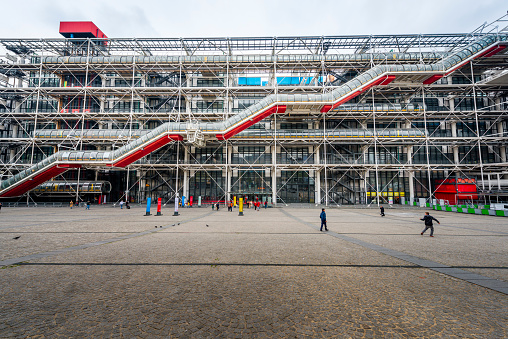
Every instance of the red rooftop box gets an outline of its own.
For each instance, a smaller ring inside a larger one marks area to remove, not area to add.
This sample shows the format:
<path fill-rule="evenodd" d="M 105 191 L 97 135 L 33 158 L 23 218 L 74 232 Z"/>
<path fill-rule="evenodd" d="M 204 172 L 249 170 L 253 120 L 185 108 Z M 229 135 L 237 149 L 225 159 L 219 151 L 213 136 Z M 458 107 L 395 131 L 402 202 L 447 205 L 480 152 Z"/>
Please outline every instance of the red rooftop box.
<path fill-rule="evenodd" d="M 60 24 L 60 31 L 59 29 L 60 34 L 67 38 L 108 38 L 93 22 L 89 21 L 74 21 L 66 22 L 62 21 Z"/>

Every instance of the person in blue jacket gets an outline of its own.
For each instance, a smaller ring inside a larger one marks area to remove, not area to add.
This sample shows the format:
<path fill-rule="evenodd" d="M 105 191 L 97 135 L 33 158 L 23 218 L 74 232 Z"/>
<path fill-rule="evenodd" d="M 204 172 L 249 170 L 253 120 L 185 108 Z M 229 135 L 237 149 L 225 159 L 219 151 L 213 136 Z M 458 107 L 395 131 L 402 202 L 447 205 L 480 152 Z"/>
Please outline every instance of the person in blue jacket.
<path fill-rule="evenodd" d="M 323 225 L 325 227 L 325 231 L 329 231 L 328 230 L 327 226 L 326 221 L 327 223 L 325 210 L 323 207 L 321 214 L 320 213 L 321 225 L 320 231 L 324 230 L 323 229 Z"/>

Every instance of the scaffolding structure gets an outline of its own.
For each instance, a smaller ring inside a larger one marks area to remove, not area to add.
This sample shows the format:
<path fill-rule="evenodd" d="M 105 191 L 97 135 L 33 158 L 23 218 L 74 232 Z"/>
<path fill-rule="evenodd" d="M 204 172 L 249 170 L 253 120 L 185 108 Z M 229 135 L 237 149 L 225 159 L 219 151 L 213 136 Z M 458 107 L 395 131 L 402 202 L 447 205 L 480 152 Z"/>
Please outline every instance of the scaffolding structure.
<path fill-rule="evenodd" d="M 508 76 L 506 15 L 491 24 L 485 24 L 469 34 L 447 34 L 248 38 L 144 39 L 1 39 L 0 56 L 0 198 L 33 201 L 83 198 L 79 183 L 89 181 L 112 183 L 107 201 L 156 199 L 160 197 L 168 204 L 177 196 L 201 197 L 203 202 L 231 201 L 233 196 L 264 200 L 271 204 L 310 203 L 327 205 L 389 203 L 420 198 L 435 199 L 444 179 L 467 179 L 476 186 L 470 198 L 458 196 L 459 200 L 506 200 L 508 189 L 508 163 L 506 157 L 508 134 Z M 48 180 L 67 182 L 76 189 L 60 195 L 33 188 Z"/>

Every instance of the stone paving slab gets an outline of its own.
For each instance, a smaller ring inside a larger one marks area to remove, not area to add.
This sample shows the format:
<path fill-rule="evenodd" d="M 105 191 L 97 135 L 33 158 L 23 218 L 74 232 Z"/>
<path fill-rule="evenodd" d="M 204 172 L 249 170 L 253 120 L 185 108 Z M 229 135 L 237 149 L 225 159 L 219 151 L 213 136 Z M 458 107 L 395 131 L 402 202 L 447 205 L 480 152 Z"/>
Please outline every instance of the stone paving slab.
<path fill-rule="evenodd" d="M 25 240 L 33 252 L 23 250 L 36 258 L 20 265 L 0 268 L 0 315 L 0 337 L 80 337 L 177 338 L 230 337 L 234 338 L 331 337 L 373 338 L 444 337 L 499 338 L 508 336 L 507 318 L 508 300 L 506 295 L 478 285 L 491 276 L 447 266 L 456 261 L 462 266 L 475 266 L 467 254 L 477 248 L 462 248 L 465 242 L 429 242 L 430 238 L 411 234 L 417 227 L 387 219 L 378 221 L 374 214 L 337 209 L 328 211 L 330 223 L 331 233 L 339 234 L 349 224 L 342 239 L 314 229 L 306 223 L 319 226 L 319 209 L 289 209 L 285 212 L 305 221 L 301 223 L 278 209 L 256 212 L 248 209 L 244 218 L 224 210 L 212 213 L 207 209 L 182 210 L 180 217 L 141 217 L 142 209 L 110 210 L 96 208 L 94 213 L 101 217 L 95 224 L 87 222 L 85 211 L 73 212 L 73 222 L 65 223 L 65 214 L 57 223 L 33 226 L 35 216 L 10 215 L 10 209 L 2 209 L 0 224 L 0 254 L 11 260 L 17 259 L 12 243 L 21 246 Z M 493 247 L 477 254 L 484 263 L 483 256 L 499 253 L 500 257 L 492 257 L 492 263 L 500 266 L 506 256 L 506 248 L 497 248 L 499 242 L 494 241 Z M 46 227 L 54 231 L 69 232 L 74 229 L 82 230 L 88 237 L 66 240 L 58 245 L 58 234 L 64 239 L 67 233 L 45 233 Z M 485 234 L 485 224 L 470 222 L 467 230 L 455 229 L 449 233 Z M 397 257 L 434 261 L 446 267 L 427 269 Z M 13 232 L 27 230 L 39 236 L 12 240 Z M 496 225 L 489 237 L 480 237 L 483 242 L 502 235 L 503 227 Z M 1 229 L 11 218 L 16 218 L 19 228 Z M 462 250 L 466 255 L 448 258 L 448 250 Z M 440 260 L 422 250 L 425 246 L 441 255 Z M 55 209 L 47 208 L 39 213 L 53 213 Z M 367 237 L 373 248 L 366 248 Z M 9 254 L 3 251 L 9 243 Z"/>
<path fill-rule="evenodd" d="M 23 266 L 8 270 L 7 278 L 18 283 L 10 289 L 1 288 L 4 295 L 2 311 L 7 328 L 0 330 L 0 335 L 31 336 L 43 333 L 47 336 L 108 336 L 117 333 L 127 337 L 137 336 L 145 338 L 171 336 L 206 337 L 215 336 L 224 337 L 239 334 L 243 337 L 282 336 L 367 337 L 420 337 L 441 336 L 506 337 L 506 328 L 502 315 L 508 305 L 505 300 L 495 301 L 491 292 L 460 281 L 456 282 L 429 272 L 421 276 L 421 272 L 402 268 L 390 271 L 380 268 L 336 268 L 190 267 L 138 267 L 114 267 L 109 266 L 75 267 Z"/>
<path fill-rule="evenodd" d="M 427 268 L 473 283 L 480 285 L 480 286 L 492 289 L 498 292 L 504 293 L 508 288 L 508 282 L 504 281 L 500 281 L 490 277 L 482 276 L 478 279 L 473 280 L 466 276 L 467 272 L 456 268 L 454 271 L 447 271 L 442 269 L 451 268 L 451 267 L 440 263 L 420 258 L 400 252 L 391 250 L 381 246 L 373 244 L 336 233 L 337 232 L 325 232 L 334 237 L 346 240 L 377 252 L 389 255 L 395 258 L 401 259 L 425 268 Z M 289 212 L 282 211 L 287 215 L 306 224 L 311 228 L 320 229 L 312 224 L 306 222 L 297 217 L 291 215 Z"/>
<path fill-rule="evenodd" d="M 2 210 L 0 221 L 0 261 L 20 257 L 29 256 L 33 253 L 43 253 L 52 251 L 56 247 L 71 247 L 101 241 L 108 241 L 113 238 L 126 236 L 144 231 L 148 229 L 152 230 L 155 225 L 172 222 L 177 223 L 182 221 L 186 218 L 182 216 L 163 220 L 153 217 L 144 217 L 139 209 L 124 210 L 109 208 L 96 208 L 88 211 L 83 208 L 66 209 L 62 208 L 11 208 Z M 204 215 L 211 211 L 205 210 L 196 210 L 193 214 Z M 19 240 L 11 241 L 16 236 L 20 236 Z M 38 211 L 40 216 L 36 216 Z"/>
<path fill-rule="evenodd" d="M 431 239 L 428 235 L 420 236 L 424 223 L 418 219 L 424 215 L 425 209 L 386 209 L 386 217 L 380 217 L 377 209 L 331 209 L 327 210 L 329 229 L 342 235 L 401 252 L 405 254 L 451 266 L 470 266 L 464 270 L 481 275 L 486 274 L 492 278 L 508 281 L 508 259 L 506 242 L 508 238 L 508 219 L 502 218 L 490 218 L 486 216 L 463 214 L 451 214 L 446 212 L 430 211 L 432 215 L 441 221 L 441 225 L 435 224 L 435 237 Z M 288 209 L 292 214 L 306 222 L 313 223 L 319 226 L 318 218 L 302 210 L 294 209 Z M 313 215 L 319 215 L 319 211 L 315 211 Z"/>

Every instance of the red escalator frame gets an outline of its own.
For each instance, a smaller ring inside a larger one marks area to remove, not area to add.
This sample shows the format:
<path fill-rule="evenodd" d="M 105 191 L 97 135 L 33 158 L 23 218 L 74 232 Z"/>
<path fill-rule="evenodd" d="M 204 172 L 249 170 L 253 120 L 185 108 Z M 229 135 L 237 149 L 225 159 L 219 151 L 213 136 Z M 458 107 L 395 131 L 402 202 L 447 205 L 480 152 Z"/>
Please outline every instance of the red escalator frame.
<path fill-rule="evenodd" d="M 80 168 L 82 165 L 72 164 L 58 164 L 50 167 L 41 173 L 38 174 L 34 177 L 14 187 L 1 195 L 1 197 L 14 197 L 19 196 L 36 187 L 54 177 L 61 174 L 71 168 Z"/>
<path fill-rule="evenodd" d="M 396 77 L 395 75 L 388 75 L 381 77 L 378 79 L 356 91 L 350 94 L 346 97 L 336 103 L 332 105 L 325 105 L 321 108 L 320 112 L 323 113 L 330 111 L 352 99 L 371 88 L 378 85 L 387 85 L 393 81 Z"/>
<path fill-rule="evenodd" d="M 475 56 L 473 59 L 483 58 L 487 58 L 492 56 L 500 52 L 505 49 L 508 45 L 500 44 L 495 46 L 494 46 Z M 469 61 L 459 63 L 456 67 L 449 71 L 445 74 L 435 74 L 431 76 L 424 81 L 423 80 L 423 84 L 431 84 L 436 81 L 440 79 L 444 76 L 447 76 L 468 63 Z"/>
<path fill-rule="evenodd" d="M 165 135 L 159 138 L 137 151 L 114 163 L 110 166 L 119 167 L 124 167 L 136 161 L 150 153 L 158 149 L 172 141 L 183 140 L 183 137 L 179 135 Z"/>
<path fill-rule="evenodd" d="M 251 119 L 248 119 L 242 123 L 238 126 L 227 132 L 223 134 L 216 134 L 216 138 L 219 140 L 226 140 L 251 126 L 274 113 L 285 113 L 287 106 L 283 105 L 278 105 L 268 109 Z"/>
<path fill-rule="evenodd" d="M 52 178 L 61 174 L 71 168 L 81 168 L 82 165 L 78 164 L 55 164 L 32 178 L 25 181 L 20 184 L 13 187 L 1 195 L 0 197 L 14 197 L 19 196 L 47 181 Z M 165 135 L 159 138 L 137 151 L 114 163 L 113 166 L 118 167 L 124 167 L 174 140 L 183 140 L 183 137 L 179 135 Z"/>

